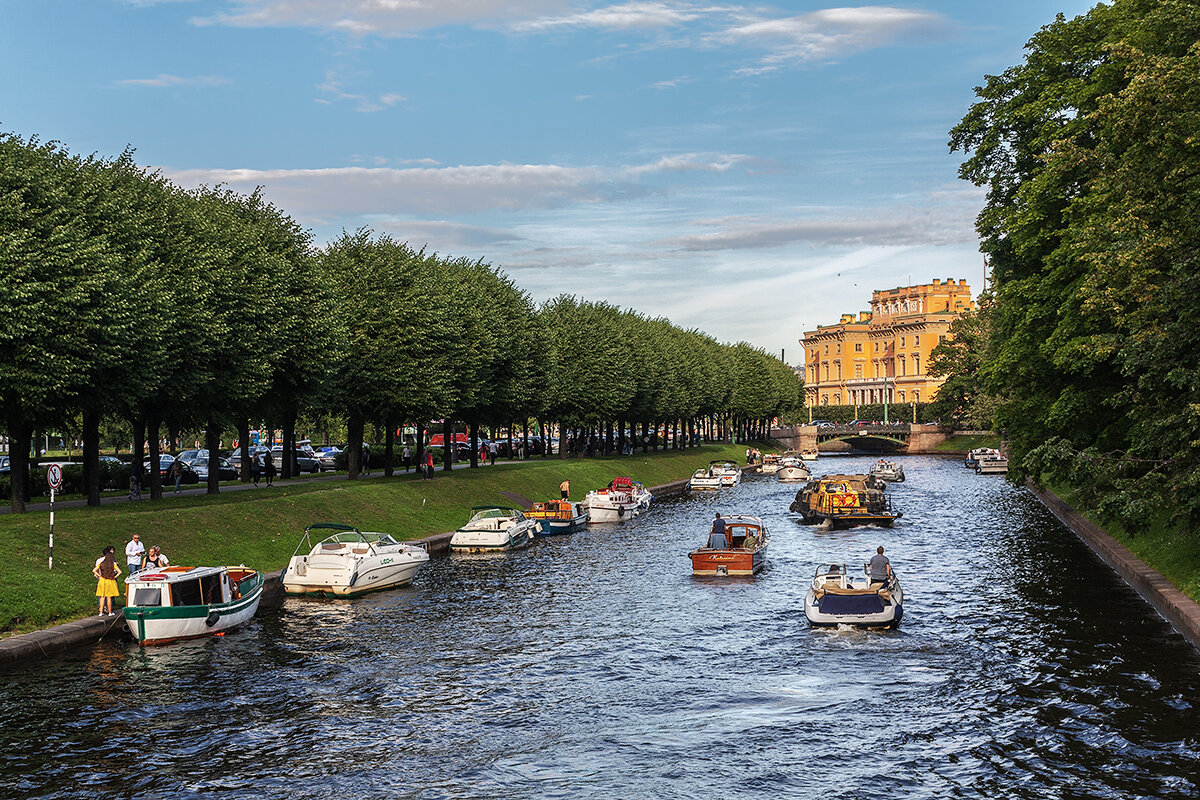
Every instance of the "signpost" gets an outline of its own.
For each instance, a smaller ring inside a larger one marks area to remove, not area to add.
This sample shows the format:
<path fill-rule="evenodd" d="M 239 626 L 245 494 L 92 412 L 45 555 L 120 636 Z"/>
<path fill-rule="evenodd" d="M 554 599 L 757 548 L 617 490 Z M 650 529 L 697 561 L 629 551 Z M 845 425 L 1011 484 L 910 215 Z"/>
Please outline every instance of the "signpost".
<path fill-rule="evenodd" d="M 56 490 L 60 488 L 62 483 L 62 471 L 60 466 L 56 464 L 51 464 L 47 470 L 47 480 L 50 490 L 50 520 L 49 543 L 49 564 L 48 568 L 52 570 L 53 566 L 53 542 L 54 520 L 54 500 Z"/>

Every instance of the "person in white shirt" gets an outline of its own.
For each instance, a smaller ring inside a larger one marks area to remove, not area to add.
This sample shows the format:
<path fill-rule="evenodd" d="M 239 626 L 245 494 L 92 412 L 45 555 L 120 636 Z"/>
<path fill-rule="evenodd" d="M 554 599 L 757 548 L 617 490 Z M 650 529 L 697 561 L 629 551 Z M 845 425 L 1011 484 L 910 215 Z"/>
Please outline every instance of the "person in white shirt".
<path fill-rule="evenodd" d="M 133 532 L 131 540 L 125 547 L 128 571 L 127 580 L 132 577 L 140 570 L 143 558 L 147 550 L 140 540 L 140 534 Z"/>

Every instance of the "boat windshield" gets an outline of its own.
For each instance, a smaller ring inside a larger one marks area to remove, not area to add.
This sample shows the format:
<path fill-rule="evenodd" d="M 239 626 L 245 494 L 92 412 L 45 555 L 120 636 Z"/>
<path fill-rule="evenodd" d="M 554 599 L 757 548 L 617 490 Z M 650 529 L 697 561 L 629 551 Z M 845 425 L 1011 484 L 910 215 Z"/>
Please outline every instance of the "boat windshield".
<path fill-rule="evenodd" d="M 510 518 L 515 516 L 519 518 L 523 516 L 511 509 L 495 508 L 479 509 L 471 518 L 469 522 L 491 519 L 503 519 Z"/>

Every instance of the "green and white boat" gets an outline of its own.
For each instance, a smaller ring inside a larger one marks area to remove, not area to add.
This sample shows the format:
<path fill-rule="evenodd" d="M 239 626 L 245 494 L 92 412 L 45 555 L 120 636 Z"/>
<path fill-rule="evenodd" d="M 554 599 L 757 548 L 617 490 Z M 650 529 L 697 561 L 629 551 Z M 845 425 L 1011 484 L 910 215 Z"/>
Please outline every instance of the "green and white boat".
<path fill-rule="evenodd" d="M 126 581 L 127 595 L 123 613 L 130 631 L 139 644 L 152 645 L 219 634 L 243 624 L 255 615 L 263 589 L 263 574 L 243 566 L 196 567 L 174 566 L 139 573 Z"/>

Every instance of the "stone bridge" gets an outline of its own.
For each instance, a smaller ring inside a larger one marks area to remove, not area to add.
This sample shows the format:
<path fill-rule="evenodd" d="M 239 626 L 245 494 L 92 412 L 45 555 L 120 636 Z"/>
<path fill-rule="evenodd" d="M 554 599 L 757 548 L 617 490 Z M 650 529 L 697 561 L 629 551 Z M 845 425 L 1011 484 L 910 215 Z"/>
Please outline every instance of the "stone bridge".
<path fill-rule="evenodd" d="M 935 424 L 879 423 L 866 425 L 799 426 L 772 429 L 771 436 L 789 449 L 798 450 L 857 451 L 891 453 L 914 453 L 933 452 L 935 447 L 946 440 L 952 434 Z"/>

